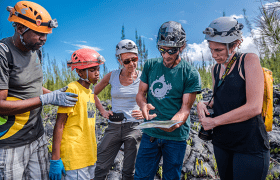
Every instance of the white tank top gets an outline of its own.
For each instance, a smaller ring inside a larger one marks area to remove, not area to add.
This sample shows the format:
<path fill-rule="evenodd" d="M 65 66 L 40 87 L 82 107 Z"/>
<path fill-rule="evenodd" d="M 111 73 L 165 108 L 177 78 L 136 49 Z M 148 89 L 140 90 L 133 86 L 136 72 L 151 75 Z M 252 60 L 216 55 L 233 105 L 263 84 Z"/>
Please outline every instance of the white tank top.
<path fill-rule="evenodd" d="M 123 86 L 120 82 L 119 76 L 120 76 L 121 69 L 116 70 L 112 71 L 109 83 L 111 84 L 111 88 L 112 106 L 112 111 L 116 113 L 123 113 L 127 120 L 122 122 L 139 122 L 144 120 L 138 120 L 132 117 L 131 114 L 133 110 L 140 110 L 140 109 L 136 102 L 136 96 L 138 92 L 140 80 L 141 72 L 142 71 L 138 71 L 138 75 L 136 80 L 131 84 L 127 86 Z M 110 122 L 113 123 L 115 122 Z"/>

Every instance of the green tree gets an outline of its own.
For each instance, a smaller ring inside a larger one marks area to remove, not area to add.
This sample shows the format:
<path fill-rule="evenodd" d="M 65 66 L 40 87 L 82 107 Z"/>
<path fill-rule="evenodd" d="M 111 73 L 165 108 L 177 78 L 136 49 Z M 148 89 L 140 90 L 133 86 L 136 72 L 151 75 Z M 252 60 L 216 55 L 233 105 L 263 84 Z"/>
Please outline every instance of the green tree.
<path fill-rule="evenodd" d="M 258 42 L 255 36 L 255 34 L 252 27 L 252 24 L 246 14 L 246 10 L 244 7 L 243 12 L 243 13 L 246 25 L 248 29 L 250 34 L 251 34 L 250 37 L 252 38 L 255 45 L 259 53 L 260 53 L 259 46 Z"/>
<path fill-rule="evenodd" d="M 123 26 L 122 24 L 122 27 L 121 36 L 122 34 L 121 39 L 124 40 L 125 38 L 125 37 L 124 24 Z"/>
<path fill-rule="evenodd" d="M 146 46 L 144 40 L 140 37 L 142 36 L 138 36 L 137 30 L 135 30 L 135 34 L 136 44 L 138 48 L 138 55 L 140 67 L 139 68 L 141 71 L 143 68 L 144 64 L 148 57 L 148 49 L 147 51 Z"/>
<path fill-rule="evenodd" d="M 260 51 L 261 57 L 260 55 L 261 64 L 262 66 L 267 68 L 271 70 L 273 72 L 274 84 L 276 84 L 280 83 L 280 69 L 279 71 L 280 63 L 280 28 L 280 14 L 279 9 L 280 7 L 278 3 L 274 3 L 264 4 L 263 5 L 261 1 L 261 5 L 259 9 L 259 14 L 255 21 L 257 25 L 260 37 L 257 40 Z M 277 2 L 279 1 L 274 1 Z"/>

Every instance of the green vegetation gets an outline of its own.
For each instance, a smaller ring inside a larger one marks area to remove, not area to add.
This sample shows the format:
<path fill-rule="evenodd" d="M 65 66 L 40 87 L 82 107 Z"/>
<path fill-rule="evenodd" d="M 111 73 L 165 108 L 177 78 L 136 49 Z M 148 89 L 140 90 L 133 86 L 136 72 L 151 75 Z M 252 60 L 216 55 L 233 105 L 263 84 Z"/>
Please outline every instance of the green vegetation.
<path fill-rule="evenodd" d="M 202 67 L 198 66 L 196 67 L 200 75 L 201 79 L 202 88 L 208 88 L 212 89 L 212 77 L 210 68 L 213 66 L 211 66 L 208 68 L 207 69 L 203 63 Z"/>
<path fill-rule="evenodd" d="M 143 70 L 144 64 L 145 60 L 146 61 L 148 57 L 148 50 L 146 48 L 144 40 L 141 36 L 138 36 L 137 31 L 136 29 L 135 34 L 136 44 L 138 48 L 138 56 L 139 60 L 138 61 L 139 65 L 138 69 Z"/>
<path fill-rule="evenodd" d="M 280 34 L 279 15 L 275 5 L 275 7 L 266 8 L 261 4 L 260 15 L 257 20 L 258 26 L 261 30 L 261 34 L 260 38 L 256 38 L 252 30 L 253 29 L 250 21 L 246 15 L 246 9 L 243 10 L 246 24 L 260 53 L 260 62 L 262 66 L 268 68 L 273 72 L 274 84 L 279 84 L 280 82 L 280 40 Z M 52 91 L 63 87 L 73 81 L 75 81 L 79 78 L 76 73 L 67 68 L 66 60 L 62 63 L 57 63 L 56 58 L 50 59 L 49 54 L 45 54 L 43 50 L 43 59 L 42 63 L 44 76 L 43 86 Z M 181 57 L 196 68 L 200 74 L 201 78 L 202 88 L 208 88 L 212 89 L 212 84 L 211 69 L 215 62 L 210 60 L 205 60 L 202 53 L 202 64 L 200 65 L 190 61 L 187 57 Z M 139 69 L 142 70 L 144 63 L 147 59 L 148 55 L 148 51 L 146 48 L 145 43 L 142 37 L 137 35 L 137 29 L 135 32 L 136 43 L 139 48 Z M 195 171 L 199 177 L 200 176 L 209 174 L 210 169 L 207 174 L 207 168 L 203 164 L 202 160 L 200 164 L 197 158 L 195 164 Z M 269 173 L 265 179 L 270 180 L 279 179 L 280 174 L 277 172 L 272 173 L 271 170 L 278 163 L 271 158 L 269 169 Z M 104 100 L 111 99 L 111 87 L 109 84 L 104 90 L 100 92 L 98 96 L 100 100 Z M 50 105 L 48 106 L 44 106 L 43 118 L 48 118 L 56 113 L 56 107 Z M 105 64 L 100 68 L 102 74 L 101 79 L 109 72 Z M 215 176 L 218 177 L 218 171 L 215 157 L 213 154 Z M 194 176 L 192 171 L 184 174 L 184 180 Z M 200 124 L 195 122 L 192 127 L 195 131 L 199 131 Z M 271 150 L 271 154 L 280 154 L 280 148 L 276 148 Z M 193 146 L 193 138 L 189 138 L 186 143 L 190 146 Z M 50 154 L 52 149 L 52 139 L 50 139 L 48 147 Z M 162 168 L 160 165 L 157 174 L 162 178 Z M 124 26 L 122 26 L 122 34 L 121 39 L 125 39 Z M 203 98 L 201 94 L 197 96 L 197 103 Z M 280 124 L 276 118 L 273 120 L 278 124 Z M 105 127 L 101 126 L 102 131 L 104 133 Z M 109 104 L 108 109 L 113 108 Z M 47 121 L 46 123 L 51 123 Z M 208 158 L 209 160 L 209 153 Z"/>
<path fill-rule="evenodd" d="M 72 70 L 67 68 L 66 61 L 63 63 L 58 64 L 55 58 L 51 60 L 50 61 L 49 54 L 47 54 L 47 60 L 45 63 L 45 55 L 43 52 L 43 58 L 42 62 L 43 68 L 43 78 L 44 76 L 43 85 L 44 87 L 52 91 L 55 90 L 59 89 L 65 86 L 71 82 L 76 80 L 78 79 L 78 75 L 73 71 Z"/>
<path fill-rule="evenodd" d="M 158 176 L 159 174 L 160 178 L 162 178 L 163 170 L 162 171 L 162 166 L 159 166 L 157 173 Z"/>
<path fill-rule="evenodd" d="M 246 15 L 246 9 L 243 9 L 245 21 L 248 29 L 260 54 L 260 60 L 262 67 L 265 67 L 269 69 L 273 72 L 274 84 L 280 84 L 280 71 L 279 67 L 280 63 L 280 26 L 279 19 L 280 17 L 279 4 L 275 3 L 270 3 L 270 5 L 263 5 L 261 0 L 260 2 L 261 4 L 259 8 L 259 15 L 255 18 L 255 22 L 258 29 L 259 36 L 255 36 L 254 31 L 252 31 L 252 24 Z M 274 0 L 274 2 L 278 2 L 278 0 Z"/>

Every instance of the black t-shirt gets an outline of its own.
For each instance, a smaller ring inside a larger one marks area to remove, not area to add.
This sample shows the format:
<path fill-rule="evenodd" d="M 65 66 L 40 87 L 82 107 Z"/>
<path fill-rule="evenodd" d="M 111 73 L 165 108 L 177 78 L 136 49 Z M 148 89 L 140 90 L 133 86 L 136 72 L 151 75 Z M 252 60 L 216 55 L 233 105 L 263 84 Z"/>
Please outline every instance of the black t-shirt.
<path fill-rule="evenodd" d="M 23 52 L 13 45 L 11 37 L 0 40 L 0 90 L 8 89 L 8 94 L 7 101 L 12 101 L 29 99 L 35 97 L 37 97 L 42 94 L 42 85 L 43 75 L 40 60 L 38 53 L 34 51 Z M 44 129 L 42 123 L 41 116 L 40 116 L 42 108 L 40 107 L 22 114 L 13 115 L 0 120 L 0 147 L 16 147 L 24 145 L 32 142 L 38 138 L 44 133 Z"/>
<path fill-rule="evenodd" d="M 256 153 L 264 150 L 269 148 L 269 144 L 268 137 L 261 114 L 260 114 L 248 120 L 242 122 L 224 125 L 215 127 L 213 133 L 213 139 L 212 143 L 218 147 L 244 153 Z M 240 107 L 246 103 L 246 85 L 244 80 L 240 77 L 239 73 L 238 66 L 240 59 L 238 59 L 234 68 L 226 77 L 225 80 L 217 90 L 217 86 L 219 81 L 220 66 L 216 65 L 214 69 L 215 84 L 214 89 L 215 94 L 214 97 L 214 115 L 217 116 L 224 114 L 232 110 Z M 218 68 L 218 72 L 216 74 L 216 68 Z"/>

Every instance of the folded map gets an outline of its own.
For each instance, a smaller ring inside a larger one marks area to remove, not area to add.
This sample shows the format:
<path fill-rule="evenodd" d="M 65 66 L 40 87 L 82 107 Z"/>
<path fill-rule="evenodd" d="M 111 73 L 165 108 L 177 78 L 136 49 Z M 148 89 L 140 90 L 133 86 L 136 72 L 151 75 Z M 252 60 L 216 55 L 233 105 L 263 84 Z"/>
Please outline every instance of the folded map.
<path fill-rule="evenodd" d="M 144 122 L 135 127 L 135 129 L 139 129 L 152 128 L 169 128 L 177 124 L 182 122 L 183 121 L 171 120 L 163 120 L 165 121 L 160 120 L 158 121 L 150 121 Z"/>

